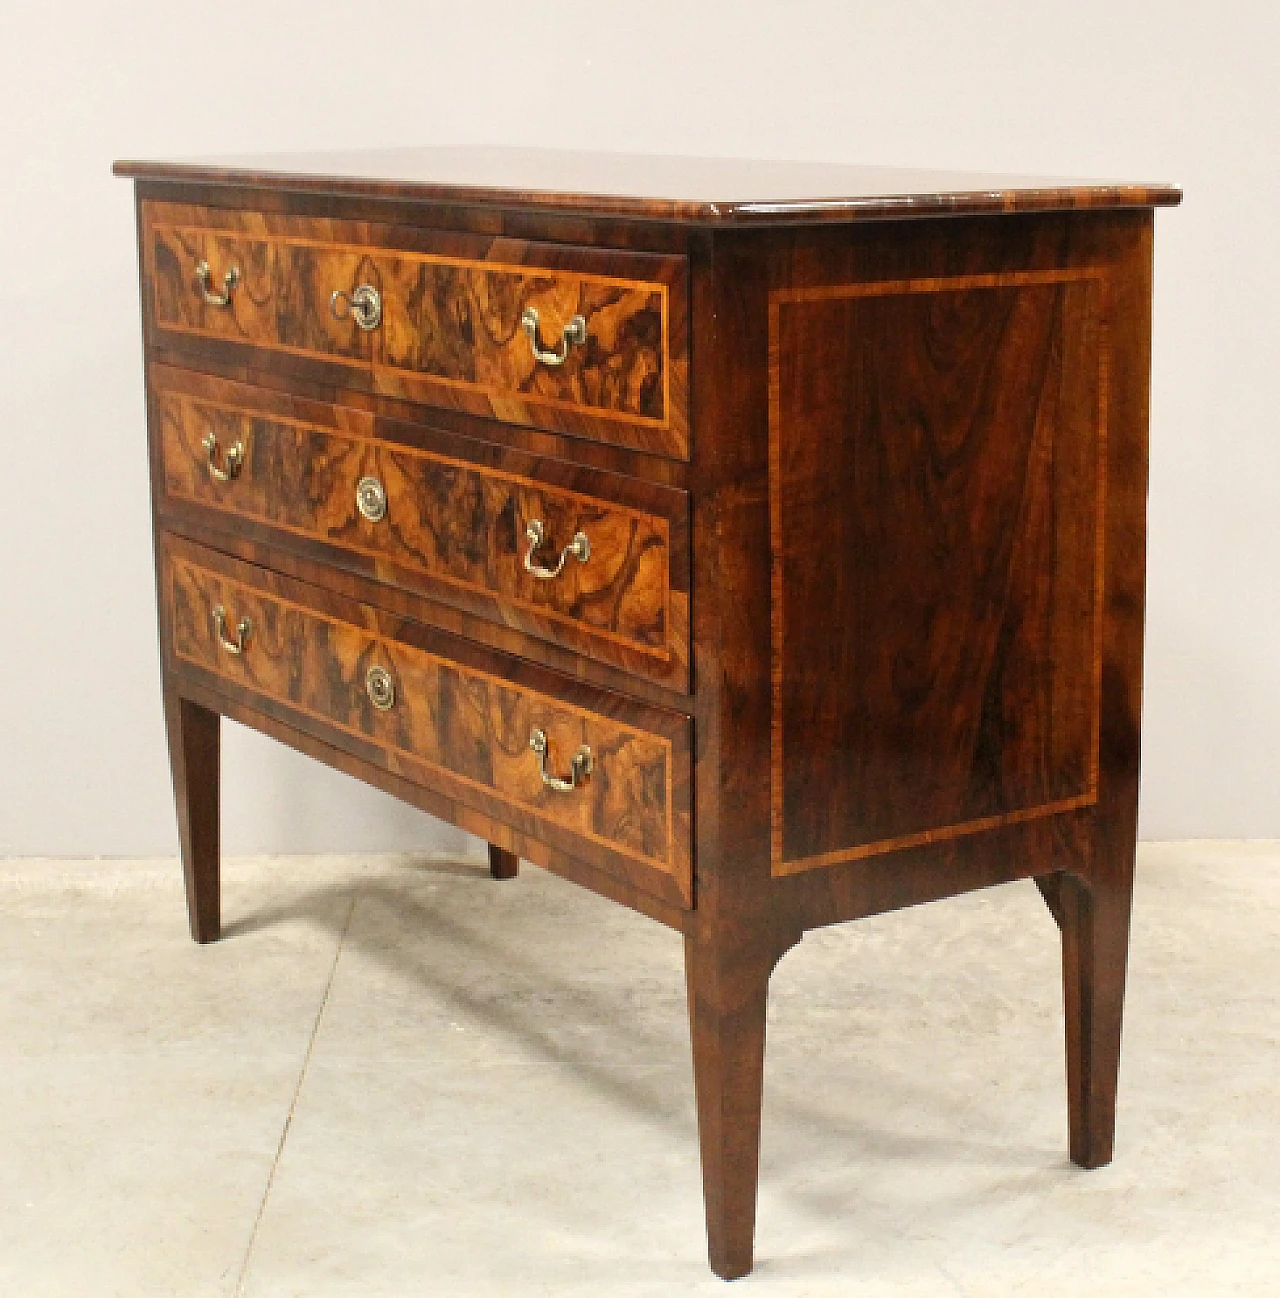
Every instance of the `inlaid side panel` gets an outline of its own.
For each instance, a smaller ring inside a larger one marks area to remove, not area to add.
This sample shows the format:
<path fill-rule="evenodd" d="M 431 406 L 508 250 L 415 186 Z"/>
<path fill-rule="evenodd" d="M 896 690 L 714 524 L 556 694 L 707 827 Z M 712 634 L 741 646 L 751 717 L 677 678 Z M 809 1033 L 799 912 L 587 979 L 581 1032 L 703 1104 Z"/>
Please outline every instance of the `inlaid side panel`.
<path fill-rule="evenodd" d="M 155 326 L 183 344 L 209 339 L 354 366 L 371 391 L 501 419 L 592 436 L 601 440 L 687 458 L 686 266 L 683 257 L 551 245 L 400 227 L 146 203 L 144 246 Z M 349 294 L 361 285 L 373 286 L 380 298 L 380 318 L 368 331 L 360 328 L 343 301 L 331 307 L 334 291 Z M 562 361 L 539 359 L 521 321 L 529 309 L 537 312 L 537 347 Z M 565 349 L 561 334 L 580 315 L 586 338 Z M 209 268 L 208 285 L 202 288 L 195 271 L 203 261 Z M 209 303 L 204 288 L 229 298 L 223 306 Z"/>
<path fill-rule="evenodd" d="M 631 667 L 640 654 L 648 676 L 687 685 L 688 596 L 686 579 L 673 578 L 673 522 L 683 546 L 687 505 L 683 492 L 646 488 L 672 515 L 631 507 L 609 497 L 629 494 L 622 480 L 600 474 L 584 475 L 601 490 L 599 495 L 557 487 L 534 476 L 378 438 L 366 412 L 324 407 L 325 424 L 293 417 L 271 393 L 175 373 L 172 387 L 163 375 L 154 395 L 166 495 L 353 554 L 397 564 L 401 584 L 460 602 L 552 639 L 590 647 Z M 590 546 L 585 561 L 569 556 L 555 577 L 532 575 L 524 563 L 532 548 L 526 532 L 533 523 L 541 524 L 546 539 L 532 551 L 532 566 L 554 572 L 563 550 L 582 534 Z M 384 515 L 371 521 L 357 506 L 357 485 L 370 478 L 385 491 Z M 234 477 L 225 481 L 227 455 L 239 456 Z M 215 439 L 212 470 L 206 439 Z"/>
<path fill-rule="evenodd" d="M 1105 281 L 1099 272 L 1069 270 L 792 290 L 770 300 L 770 507 L 772 542 L 772 860 L 775 875 L 831 864 L 1087 805 L 1097 794 L 1107 361 Z"/>
<path fill-rule="evenodd" d="M 167 560 L 165 593 L 176 659 L 332 729 L 379 749 L 388 768 L 489 810 L 506 805 L 599 848 L 620 853 L 668 877 L 687 902 L 690 888 L 687 809 L 677 817 L 675 783 L 688 787 L 687 720 L 672 715 L 668 733 L 660 733 L 523 686 L 265 590 L 175 552 Z M 546 733 L 550 773 L 565 778 L 579 745 L 590 745 L 595 766 L 577 788 L 556 791 L 545 784 L 529 739 L 534 726 Z M 380 668 L 394 696 L 386 710 L 376 707 L 367 674 Z M 214 614 L 220 607 L 226 614 L 220 629 Z M 242 652 L 227 648 L 239 638 Z"/>

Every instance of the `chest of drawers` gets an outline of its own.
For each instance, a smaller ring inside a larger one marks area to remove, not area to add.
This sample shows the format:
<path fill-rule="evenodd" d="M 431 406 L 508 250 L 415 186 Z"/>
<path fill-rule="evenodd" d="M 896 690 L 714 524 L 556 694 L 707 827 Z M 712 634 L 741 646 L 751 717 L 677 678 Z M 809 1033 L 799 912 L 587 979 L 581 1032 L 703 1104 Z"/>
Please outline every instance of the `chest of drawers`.
<path fill-rule="evenodd" d="M 711 1266 L 728 1279 L 751 1270 L 768 976 L 805 930 L 1032 876 L 1062 931 L 1071 1157 L 1090 1168 L 1111 1158 L 1134 849 L 1139 745 L 1153 207 L 1178 201 L 1176 189 L 861 169 L 488 150 L 422 150 L 340 157 L 118 164 L 136 182 L 163 686 L 191 929 L 199 942 L 219 935 L 219 717 L 229 716 L 485 838 L 497 879 L 526 858 L 683 933 Z"/>

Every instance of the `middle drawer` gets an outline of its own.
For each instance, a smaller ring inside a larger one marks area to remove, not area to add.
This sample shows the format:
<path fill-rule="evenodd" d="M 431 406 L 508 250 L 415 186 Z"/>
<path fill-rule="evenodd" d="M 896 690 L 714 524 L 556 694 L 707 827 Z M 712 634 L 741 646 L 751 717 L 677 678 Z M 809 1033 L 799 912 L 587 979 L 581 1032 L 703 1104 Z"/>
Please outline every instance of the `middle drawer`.
<path fill-rule="evenodd" d="M 291 538 L 322 543 L 339 564 L 353 556 L 377 561 L 377 577 L 685 690 L 689 689 L 688 498 L 678 489 L 571 465 L 417 426 L 392 426 L 369 413 L 159 365 L 152 374 L 156 408 L 153 412 L 166 502 L 180 502 L 265 526 L 287 545 Z M 393 440 L 396 431 L 414 442 Z"/>

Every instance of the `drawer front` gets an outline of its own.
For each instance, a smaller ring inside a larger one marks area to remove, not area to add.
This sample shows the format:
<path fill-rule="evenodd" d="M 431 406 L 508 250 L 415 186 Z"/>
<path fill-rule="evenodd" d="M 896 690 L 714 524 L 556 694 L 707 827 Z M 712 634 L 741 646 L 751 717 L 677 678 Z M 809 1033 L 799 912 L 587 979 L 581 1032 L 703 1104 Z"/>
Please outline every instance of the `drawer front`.
<path fill-rule="evenodd" d="M 171 653 L 180 664 L 211 675 L 275 706 L 341 746 L 353 746 L 380 765 L 527 830 L 601 868 L 618 870 L 679 905 L 691 903 L 689 718 L 627 701 L 513 659 L 485 655 L 485 667 L 460 660 L 475 649 L 420 626 L 416 631 L 434 647 L 409 642 L 414 628 L 312 588 L 171 538 L 166 548 L 164 589 Z M 544 754 L 530 746 L 535 730 L 545 736 Z"/>
<path fill-rule="evenodd" d="M 474 458 L 484 446 L 416 427 L 398 426 L 404 435 L 435 442 L 432 449 L 379 437 L 371 414 L 157 366 L 152 377 L 165 498 L 194 504 L 378 563 L 378 575 L 568 647 L 580 649 L 676 688 L 688 689 L 688 503 L 686 493 L 595 471 L 576 470 L 490 446 L 488 460 Z M 547 481 L 557 475 L 591 492 Z"/>
<path fill-rule="evenodd" d="M 514 422 L 559 430 L 688 459 L 686 304 L 687 267 L 683 257 L 566 246 L 408 228 L 146 202 L 144 243 L 153 324 L 162 337 L 217 340 L 347 366 L 369 390 Z M 374 291 L 378 305 L 360 324 L 350 296 L 363 286 Z"/>

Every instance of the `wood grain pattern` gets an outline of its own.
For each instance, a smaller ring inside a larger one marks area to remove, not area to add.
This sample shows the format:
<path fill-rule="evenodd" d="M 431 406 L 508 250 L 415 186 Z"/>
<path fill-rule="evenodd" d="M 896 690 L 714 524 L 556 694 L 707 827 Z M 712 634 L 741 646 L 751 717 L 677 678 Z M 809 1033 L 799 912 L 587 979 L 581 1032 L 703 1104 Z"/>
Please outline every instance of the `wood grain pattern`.
<path fill-rule="evenodd" d="M 522 689 L 500 679 L 313 610 L 230 577 L 185 555 L 171 556 L 166 587 L 174 657 L 384 749 L 397 766 L 507 801 L 596 845 L 627 854 L 673 878 L 685 893 L 689 889 L 687 823 L 677 835 L 673 789 L 678 759 L 671 736 L 647 732 L 549 696 Z M 552 768 L 562 775 L 579 744 L 589 744 L 595 756 L 596 771 L 579 790 L 561 794 L 543 786 L 536 757 L 529 749 L 529 734 L 536 724 L 549 736 Z M 244 617 L 253 625 L 244 654 L 235 657 L 220 645 L 211 614 L 222 605 L 232 628 Z M 396 686 L 396 703 L 389 712 L 376 710 L 365 689 L 366 672 L 375 664 L 390 672 Z"/>
<path fill-rule="evenodd" d="M 683 261 L 677 258 L 490 240 L 437 232 L 434 239 L 418 231 L 147 203 L 147 254 L 153 287 L 152 312 L 157 329 L 175 336 L 205 337 L 355 366 L 377 390 L 456 407 L 511 422 L 532 422 L 687 457 L 688 442 L 683 411 Z M 541 346 L 554 349 L 563 328 L 577 314 L 585 319 L 589 337 L 558 367 L 537 361 L 519 321 L 527 306 L 539 311 Z M 330 294 L 372 284 L 382 296 L 382 322 L 370 332 L 332 316 Z M 232 265 L 241 275 L 227 308 L 206 305 L 193 274 L 201 259 L 209 263 L 216 285 Z"/>
<path fill-rule="evenodd" d="M 292 248 L 255 236 L 249 219 L 238 230 L 152 223 L 147 251 L 154 269 L 154 320 L 164 328 L 261 346 L 277 346 L 333 358 L 368 363 L 371 359 L 371 336 L 351 320 L 337 321 L 328 307 L 333 288 L 358 285 L 371 268 L 356 250 L 308 245 Z M 207 304 L 194 272 L 201 261 L 209 266 L 214 292 L 222 292 L 227 272 L 239 273 L 226 307 Z"/>
<path fill-rule="evenodd" d="M 1182 194 L 1175 186 L 795 161 L 683 157 L 471 146 L 463 148 L 414 148 L 236 157 L 199 162 L 133 161 L 116 163 L 116 174 L 143 179 L 164 179 L 221 186 L 271 188 L 373 199 L 461 205 L 481 221 L 491 211 L 596 213 L 647 220 L 693 222 L 716 227 L 846 223 L 894 218 L 1151 207 L 1179 203 Z"/>
<path fill-rule="evenodd" d="M 812 868 L 1074 809 L 1096 800 L 1107 391 L 1104 277 L 1090 269 L 881 282 L 778 293 L 771 297 L 770 487 L 773 564 L 773 860 L 776 873 Z"/>
<path fill-rule="evenodd" d="M 235 344 L 187 336 L 173 338 L 166 334 L 148 348 L 149 370 L 161 377 L 182 374 L 189 389 L 198 392 L 207 378 L 211 394 L 221 379 L 272 394 L 303 413 L 297 417 L 313 419 L 311 412 L 337 401 L 343 411 L 358 411 L 374 419 L 380 436 L 386 428 L 407 430 L 390 434 L 390 440 L 424 445 L 436 435 L 486 448 L 500 447 L 536 458 L 548 472 L 572 467 L 631 477 L 647 483 L 688 490 L 691 466 L 685 461 L 526 425 L 495 423 L 461 411 L 433 406 L 348 385 L 332 374 L 319 382 L 311 362 L 283 353 L 251 352 Z"/>
<path fill-rule="evenodd" d="M 411 586 L 461 598 L 477 593 L 498 620 L 518 622 L 553 639 L 568 639 L 629 663 L 637 653 L 651 659 L 650 675 L 687 684 L 687 592 L 672 590 L 672 519 L 451 455 L 420 450 L 378 438 L 370 420 L 353 411 L 321 410 L 330 427 L 279 412 L 266 395 L 241 388 L 196 396 L 177 374 L 175 385 L 156 388 L 166 495 L 360 555 L 395 563 Z M 525 571 L 526 525 L 536 519 L 545 524 L 547 540 L 534 557 L 540 564 L 553 564 L 560 549 L 580 531 L 590 538 L 590 556 L 586 564 L 570 559 L 557 579 L 541 579 Z M 356 504 L 356 484 L 369 475 L 383 484 L 388 496 L 387 516 L 374 523 L 362 516 Z M 220 482 L 209 473 L 204 438 L 214 435 L 222 457 L 233 447 L 243 448 L 241 468 L 232 482 Z M 671 492 L 662 499 L 679 514 L 687 508 L 682 498 Z M 632 495 L 614 479 L 599 484 L 623 496 Z M 618 655 L 608 641 L 633 652 Z"/>

